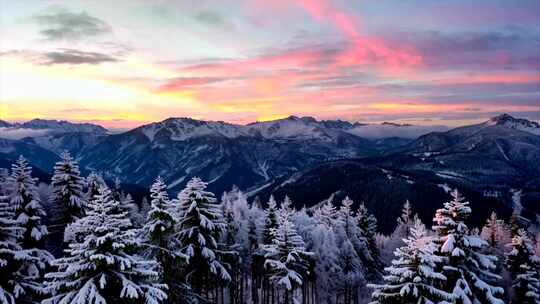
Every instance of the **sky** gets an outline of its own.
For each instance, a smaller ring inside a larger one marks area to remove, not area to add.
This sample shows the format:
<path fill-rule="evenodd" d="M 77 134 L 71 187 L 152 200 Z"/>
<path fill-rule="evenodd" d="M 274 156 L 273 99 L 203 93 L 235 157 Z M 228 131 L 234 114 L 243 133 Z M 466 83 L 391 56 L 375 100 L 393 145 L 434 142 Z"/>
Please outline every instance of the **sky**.
<path fill-rule="evenodd" d="M 59 119 L 98 123 L 108 127 L 127 128 L 171 117 L 185 117 L 241 123 L 277 119 L 292 115 L 366 122 L 390 121 L 423 125 L 460 125 L 479 121 L 504 112 L 535 120 L 540 118 L 540 1 L 460 0 L 449 1 L 311 0 L 178 0 L 54 1 L 32 0 L 20 1 L 0 0 L 0 120 L 21 121 L 36 118 Z"/>

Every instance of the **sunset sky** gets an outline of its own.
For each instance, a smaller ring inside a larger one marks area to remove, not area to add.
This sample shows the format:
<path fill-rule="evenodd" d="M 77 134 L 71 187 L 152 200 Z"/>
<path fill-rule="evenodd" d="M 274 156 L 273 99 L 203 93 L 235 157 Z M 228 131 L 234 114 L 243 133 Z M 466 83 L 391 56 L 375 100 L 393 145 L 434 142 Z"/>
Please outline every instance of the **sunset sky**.
<path fill-rule="evenodd" d="M 147 1 L 143 0 L 103 1 L 22 1 L 0 0 L 0 120 L 19 121 L 38 117 L 96 122 L 109 127 L 130 127 L 171 117 L 186 117 L 242 123 L 279 118 L 291 115 L 369 122 L 394 121 L 428 125 L 433 124 L 456 125 L 478 121 L 503 112 L 536 120 L 540 120 L 540 1 L 484 1 L 276 0 L 207 0 Z"/>

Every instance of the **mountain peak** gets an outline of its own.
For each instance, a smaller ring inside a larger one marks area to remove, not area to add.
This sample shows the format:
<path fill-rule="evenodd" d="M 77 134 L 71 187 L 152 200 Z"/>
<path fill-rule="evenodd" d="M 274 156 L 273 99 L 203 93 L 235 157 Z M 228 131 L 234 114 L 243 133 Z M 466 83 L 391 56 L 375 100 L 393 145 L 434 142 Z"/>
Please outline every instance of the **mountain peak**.
<path fill-rule="evenodd" d="M 540 124 L 536 122 L 521 118 L 516 118 L 506 113 L 493 117 L 486 122 L 485 124 L 489 126 L 502 126 L 510 128 L 528 132 L 536 134 L 540 134 Z"/>
<path fill-rule="evenodd" d="M 11 124 L 3 120 L 0 120 L 0 127 L 10 127 L 11 125 Z"/>

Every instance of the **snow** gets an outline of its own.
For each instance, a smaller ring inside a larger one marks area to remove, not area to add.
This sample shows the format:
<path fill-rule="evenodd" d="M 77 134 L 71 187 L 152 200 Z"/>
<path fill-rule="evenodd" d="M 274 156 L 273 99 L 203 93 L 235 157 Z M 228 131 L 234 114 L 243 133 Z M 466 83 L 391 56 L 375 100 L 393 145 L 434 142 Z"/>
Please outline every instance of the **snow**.
<path fill-rule="evenodd" d="M 444 170 L 436 172 L 436 175 L 440 177 L 445 178 L 457 179 L 464 178 L 464 176 L 456 172 L 447 170 Z"/>
<path fill-rule="evenodd" d="M 181 176 L 181 177 L 175 180 L 168 185 L 168 189 L 170 189 L 178 185 L 183 182 L 186 178 L 188 176 Z"/>
<path fill-rule="evenodd" d="M 449 184 L 444 183 L 446 184 L 438 184 L 439 187 L 443 189 L 446 193 L 450 193 L 452 189 L 447 185 Z"/>
<path fill-rule="evenodd" d="M 515 118 L 507 114 L 504 114 L 494 117 L 487 121 L 484 125 L 489 126 L 501 126 L 530 133 L 537 135 L 540 135 L 540 125 L 536 122 L 524 119 Z"/>
<path fill-rule="evenodd" d="M 292 116 L 287 118 L 270 121 L 257 122 L 246 125 L 231 124 L 219 121 L 203 121 L 186 118 L 171 118 L 164 121 L 140 127 L 141 132 L 153 143 L 158 132 L 167 132 L 171 140 L 182 141 L 205 136 L 216 136 L 228 138 L 237 138 L 243 136 L 271 139 L 300 140 L 313 139 L 324 141 L 334 141 L 340 132 L 344 132 L 354 135 L 367 138 L 385 138 L 389 137 L 416 138 L 421 135 L 435 131 L 447 131 L 448 127 L 438 126 L 419 126 L 387 124 L 370 125 L 360 124 L 348 124 L 342 127 L 337 127 L 330 121 L 318 121 L 310 117 L 298 117 Z"/>
<path fill-rule="evenodd" d="M 496 142 L 496 145 L 500 153 L 501 153 L 505 160 L 510 161 L 509 157 L 507 155 L 503 149 L 500 145 L 498 141 L 494 141 Z"/>
<path fill-rule="evenodd" d="M 512 199 L 513 206 L 514 212 L 518 213 L 516 214 L 521 214 L 523 207 L 521 201 L 522 194 L 522 190 L 511 189 Z"/>

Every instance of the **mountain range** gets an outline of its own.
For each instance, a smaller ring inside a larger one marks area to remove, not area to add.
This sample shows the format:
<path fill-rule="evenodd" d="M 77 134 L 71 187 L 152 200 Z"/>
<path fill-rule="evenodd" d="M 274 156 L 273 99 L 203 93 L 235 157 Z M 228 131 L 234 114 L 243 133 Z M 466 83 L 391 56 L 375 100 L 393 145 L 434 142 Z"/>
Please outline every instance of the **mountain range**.
<path fill-rule="evenodd" d="M 186 118 L 172 118 L 138 127 L 120 134 L 111 134 L 101 126 L 40 119 L 14 124 L 0 120 L 0 165 L 7 164 L 21 154 L 41 170 L 50 172 L 61 151 L 68 150 L 76 156 L 85 172 L 95 171 L 110 179 L 117 177 L 125 184 L 148 187 L 159 174 L 168 182 L 171 192 L 179 191 L 192 176 L 198 176 L 210 182 L 210 190 L 220 193 L 236 185 L 253 197 L 257 196 L 264 201 L 271 194 L 281 197 L 288 194 L 299 205 L 311 205 L 331 199 L 339 200 L 347 195 L 359 202 L 365 202 L 381 218 L 396 216 L 403 201 L 408 198 L 427 216 L 436 206 L 428 200 L 443 199 L 450 187 L 460 187 L 477 201 L 491 204 L 489 210 L 498 208 L 503 213 L 515 207 L 517 192 L 520 199 L 519 204 L 533 215 L 538 212 L 537 204 L 531 203 L 540 197 L 540 124 L 504 114 L 492 118 L 483 123 L 450 129 L 443 127 L 423 127 L 390 123 L 376 124 L 351 123 L 339 120 L 317 120 L 311 117 L 290 117 L 278 120 L 240 125 L 216 121 L 205 121 Z"/>

